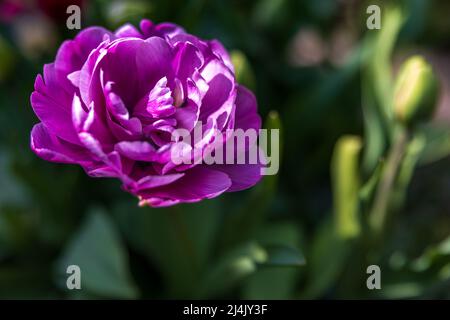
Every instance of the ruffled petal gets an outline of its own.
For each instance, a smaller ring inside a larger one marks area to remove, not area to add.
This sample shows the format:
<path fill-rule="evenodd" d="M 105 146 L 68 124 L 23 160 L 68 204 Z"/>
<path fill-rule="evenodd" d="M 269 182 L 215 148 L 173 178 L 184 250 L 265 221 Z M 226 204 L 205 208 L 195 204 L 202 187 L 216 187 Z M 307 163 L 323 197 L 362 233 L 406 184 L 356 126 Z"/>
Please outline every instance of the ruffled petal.
<path fill-rule="evenodd" d="M 257 112 L 257 104 L 256 99 L 253 93 L 246 88 L 242 86 L 238 85 L 237 90 L 236 104 L 235 117 L 235 128 L 240 128 L 244 130 L 250 129 L 259 130 L 261 127 L 261 119 Z"/>
<path fill-rule="evenodd" d="M 181 42 L 176 44 L 174 58 L 172 63 L 176 77 L 183 82 L 192 75 L 195 70 L 200 68 L 203 66 L 204 60 L 203 56 L 200 50 L 191 43 L 189 42 Z"/>
<path fill-rule="evenodd" d="M 167 148 L 160 150 L 157 149 L 149 143 L 144 141 L 123 141 L 116 144 L 115 149 L 117 151 L 124 156 L 130 159 L 137 161 L 153 162 L 163 163 L 167 161 L 170 155 L 167 151 L 166 153 Z"/>
<path fill-rule="evenodd" d="M 140 195 L 142 199 L 151 205 L 158 206 L 157 202 L 161 200 L 189 202 L 194 202 L 215 197 L 228 190 L 231 185 L 231 181 L 227 174 L 220 171 L 215 170 L 202 166 L 197 166 L 187 171 L 186 171 L 184 176 L 172 184 L 141 193 Z M 156 198 L 157 201 L 152 200 Z"/>
<path fill-rule="evenodd" d="M 143 19 L 140 23 L 140 28 L 142 32 L 144 38 L 154 37 L 155 36 L 160 37 L 164 39 L 173 37 L 179 34 L 184 34 L 185 30 L 179 26 L 171 23 L 167 23 L 155 24 L 151 21 L 147 19 Z"/>
<path fill-rule="evenodd" d="M 142 35 L 139 30 L 132 25 L 127 23 L 127 24 L 124 25 L 116 30 L 114 34 L 117 38 L 127 37 L 131 37 L 142 38 Z"/>
<path fill-rule="evenodd" d="M 42 77 L 38 75 L 35 82 L 35 90 L 31 95 L 30 101 L 33 109 L 38 118 L 42 121 L 51 132 L 61 138 L 67 141 L 75 144 L 79 144 L 78 138 L 72 125 L 71 108 L 71 98 L 68 92 L 61 88 L 55 76 L 54 67 L 53 65 L 49 65 L 44 69 L 45 83 Z"/>
<path fill-rule="evenodd" d="M 94 49 L 102 42 L 104 41 L 105 35 L 113 39 L 114 35 L 109 31 L 101 27 L 88 27 L 80 32 L 73 40 L 68 40 L 63 43 L 59 49 L 55 61 L 56 69 L 67 75 L 77 70 L 80 70 L 91 52 Z"/>
<path fill-rule="evenodd" d="M 45 160 L 54 162 L 87 165 L 91 165 L 93 161 L 92 161 L 89 153 L 83 148 L 60 139 L 55 135 L 49 132 L 49 131 L 43 123 L 39 123 L 34 126 L 31 133 L 31 143 L 30 141 L 31 148 L 37 155 Z"/>
<path fill-rule="evenodd" d="M 226 192 L 232 192 L 239 191 L 250 188 L 256 184 L 260 181 L 262 177 L 261 172 L 263 165 L 259 164 L 225 164 L 221 165 L 212 165 L 211 168 L 215 170 L 218 170 L 228 175 L 231 180 L 232 184 Z"/>

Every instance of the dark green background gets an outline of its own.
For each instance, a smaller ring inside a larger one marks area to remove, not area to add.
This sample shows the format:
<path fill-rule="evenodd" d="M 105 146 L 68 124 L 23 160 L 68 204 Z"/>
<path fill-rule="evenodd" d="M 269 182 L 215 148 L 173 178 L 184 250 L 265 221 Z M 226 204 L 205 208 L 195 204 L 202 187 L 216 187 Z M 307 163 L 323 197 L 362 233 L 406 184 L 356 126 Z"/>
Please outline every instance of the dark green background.
<path fill-rule="evenodd" d="M 83 7 L 82 26 L 101 25 L 113 29 L 125 22 L 137 23 L 141 18 L 179 23 L 189 32 L 208 39 L 217 38 L 230 50 L 240 50 L 247 58 L 248 64 L 240 77 L 256 94 L 261 115 L 269 127 L 281 127 L 283 151 L 279 176 L 266 178 L 255 188 L 195 204 L 181 205 L 165 209 L 139 208 L 137 199 L 121 190 L 119 181 L 89 178 L 79 167 L 49 163 L 36 157 L 29 148 L 29 133 L 37 121 L 29 102 L 35 76 L 42 71 L 43 64 L 53 61 L 59 43 L 77 33 L 66 29 L 64 21 L 49 20 L 55 41 L 50 36 L 27 52 L 16 28 L 30 16 L 1 24 L 0 32 L 0 298 L 265 298 L 286 299 L 311 298 L 450 298 L 450 240 L 444 242 L 450 231 L 450 133 L 445 110 L 449 109 L 448 101 L 441 103 L 436 117 L 427 124 L 427 146 L 410 181 L 404 188 L 407 197 L 394 208 L 395 218 L 375 247 L 368 241 L 364 221 L 359 237 L 341 240 L 333 230 L 333 199 L 330 164 L 335 143 L 344 134 L 361 135 L 366 149 L 370 146 L 366 134 L 367 114 L 363 114 L 363 104 L 379 104 L 373 89 L 377 81 L 383 82 L 404 58 L 414 53 L 423 53 L 433 64 L 438 63 L 440 77 L 448 82 L 450 77 L 450 45 L 449 2 L 435 0 L 385 1 L 401 7 L 404 21 L 399 32 L 390 40 L 379 36 L 381 31 L 370 31 L 365 27 L 367 2 L 359 1 L 309 0 L 120 1 L 91 0 Z M 65 288 L 66 266 L 77 263 L 82 269 L 82 290 L 69 291 Z M 366 269 L 369 264 L 379 264 L 382 271 L 382 290 L 366 289 Z M 313 36 L 312 44 L 320 47 L 312 53 L 313 58 L 294 63 L 292 59 L 310 51 L 308 39 L 293 46 L 294 38 L 305 29 Z M 347 51 L 339 51 L 333 46 L 338 31 L 349 36 Z M 361 165 L 361 182 L 369 181 L 374 168 Z M 371 73 L 373 64 L 388 71 L 380 76 Z M 44 15 L 37 6 L 28 15 Z M 379 155 L 382 159 L 389 148 L 388 141 Z M 394 8 L 382 7 L 383 16 Z M 394 51 L 384 52 L 391 41 Z M 361 203 L 361 222 L 366 210 Z M 43 24 L 35 23 L 32 28 L 43 28 Z M 369 94 L 363 93 L 363 87 L 369 88 Z M 335 56 L 343 58 L 337 64 Z"/>

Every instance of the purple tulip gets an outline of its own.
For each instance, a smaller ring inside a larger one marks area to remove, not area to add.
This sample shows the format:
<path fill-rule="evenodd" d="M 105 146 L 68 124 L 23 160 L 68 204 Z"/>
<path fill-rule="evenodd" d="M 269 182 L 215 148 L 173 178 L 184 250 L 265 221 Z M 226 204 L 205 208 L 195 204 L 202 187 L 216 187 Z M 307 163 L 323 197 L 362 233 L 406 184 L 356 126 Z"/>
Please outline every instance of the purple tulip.
<path fill-rule="evenodd" d="M 65 41 L 59 49 L 55 62 L 44 66 L 43 76 L 37 75 L 35 82 L 35 90 L 31 96 L 31 105 L 41 122 L 34 126 L 31 135 L 31 148 L 40 157 L 48 161 L 81 165 L 90 177 L 119 177 L 125 190 L 139 197 L 141 205 L 166 206 L 184 202 L 193 202 L 215 197 L 224 192 L 239 191 L 255 185 L 261 179 L 260 164 L 177 164 L 172 161 L 171 150 L 175 142 L 172 133 L 178 129 L 193 131 L 200 126 L 205 136 L 214 131 L 224 133 L 231 129 L 260 129 L 261 124 L 254 95 L 246 88 L 236 83 L 233 68 L 228 53 L 217 40 L 206 41 L 189 34 L 177 25 L 168 23 L 154 24 L 148 20 L 140 22 L 140 31 L 128 23 L 113 33 L 101 27 L 91 27 L 82 31 L 72 40 Z M 195 142 L 203 149 L 214 142 L 210 138 Z M 249 150 L 234 150 L 239 154 Z"/>

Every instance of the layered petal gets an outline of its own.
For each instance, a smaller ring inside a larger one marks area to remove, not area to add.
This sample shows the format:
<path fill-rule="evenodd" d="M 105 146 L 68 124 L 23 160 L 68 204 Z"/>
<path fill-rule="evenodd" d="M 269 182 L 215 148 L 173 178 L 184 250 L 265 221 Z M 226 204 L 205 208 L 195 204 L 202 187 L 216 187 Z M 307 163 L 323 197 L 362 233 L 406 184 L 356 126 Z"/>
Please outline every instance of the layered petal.
<path fill-rule="evenodd" d="M 81 147 L 65 141 L 52 134 L 42 122 L 34 126 L 31 132 L 31 138 L 30 145 L 32 150 L 39 156 L 47 161 L 63 163 L 67 163 L 85 165 L 92 165 L 93 162 L 88 151 Z"/>
<path fill-rule="evenodd" d="M 179 26 L 169 23 L 155 24 L 149 20 L 143 20 L 138 29 L 128 23 L 113 32 L 100 27 L 90 27 L 80 32 L 74 39 L 64 42 L 59 49 L 54 63 L 45 66 L 43 76 L 37 76 L 34 91 L 31 96 L 31 104 L 41 122 L 34 127 L 31 134 L 31 148 L 39 156 L 49 161 L 80 164 L 91 177 L 112 177 L 120 179 L 125 190 L 139 197 L 141 205 L 166 206 L 184 202 L 193 202 L 215 197 L 226 191 L 238 191 L 251 187 L 261 179 L 261 161 L 256 163 L 212 164 L 206 163 L 207 153 L 229 141 L 232 129 L 259 130 L 261 126 L 255 97 L 250 91 L 236 83 L 233 66 L 226 50 L 217 40 L 203 40 L 187 33 Z M 252 151 L 252 142 L 234 146 L 232 152 L 234 161 L 242 154 L 249 156 Z M 181 164 L 173 159 L 172 151 L 183 147 L 183 158 L 190 161 Z M 181 128 L 193 138 L 187 143 L 174 136 Z"/>
<path fill-rule="evenodd" d="M 152 205 L 161 206 L 160 202 L 169 201 L 170 204 L 174 201 L 181 202 L 195 202 L 204 199 L 216 197 L 227 190 L 231 185 L 231 181 L 227 174 L 217 170 L 213 170 L 204 166 L 197 166 L 186 172 L 184 176 L 171 184 L 154 190 L 147 190 L 140 195 L 142 199 Z"/>

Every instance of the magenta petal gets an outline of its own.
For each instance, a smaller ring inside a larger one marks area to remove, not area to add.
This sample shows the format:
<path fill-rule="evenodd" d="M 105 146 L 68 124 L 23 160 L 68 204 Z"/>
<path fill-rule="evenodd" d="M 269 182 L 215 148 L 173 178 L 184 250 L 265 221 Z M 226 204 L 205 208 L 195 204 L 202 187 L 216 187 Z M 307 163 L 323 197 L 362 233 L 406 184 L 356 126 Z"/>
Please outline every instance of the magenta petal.
<path fill-rule="evenodd" d="M 54 94 L 54 90 L 62 90 L 55 85 L 52 87 L 47 87 L 48 85 L 52 85 L 52 83 L 45 85 L 40 74 L 36 79 L 35 85 L 36 91 L 33 92 L 30 99 L 34 111 L 38 117 L 52 133 L 67 141 L 71 142 L 75 144 L 79 144 L 78 138 L 72 124 L 71 105 L 71 100 L 65 95 L 60 97 Z M 59 95 L 63 95 L 64 93 L 59 92 Z"/>
<path fill-rule="evenodd" d="M 156 154 L 156 150 L 150 143 L 143 141 L 123 141 L 116 144 L 115 149 L 117 151 L 121 154 L 133 160 L 140 161 L 150 161 L 151 157 Z"/>
<path fill-rule="evenodd" d="M 124 156 L 130 159 L 137 161 L 144 161 L 149 162 L 153 161 L 158 162 L 162 162 L 167 161 L 167 158 L 171 156 L 165 151 L 158 150 L 149 143 L 144 141 L 124 141 L 117 143 L 114 149 Z"/>
<path fill-rule="evenodd" d="M 109 40 L 105 40 L 94 50 L 93 50 L 80 70 L 78 77 L 79 82 L 78 86 L 81 99 L 86 105 L 90 105 L 92 103 L 93 99 L 91 95 L 91 85 L 94 79 L 94 73 L 99 76 L 100 70 L 99 72 L 98 66 L 102 60 L 106 55 L 106 48 L 109 44 Z M 97 86 L 100 87 L 99 78 L 97 82 Z"/>
<path fill-rule="evenodd" d="M 84 130 L 84 125 L 86 122 L 88 115 L 88 113 L 83 107 L 79 97 L 76 95 L 74 95 L 72 103 L 72 119 L 73 125 L 76 131 L 79 132 Z"/>
<path fill-rule="evenodd" d="M 185 30 L 176 24 L 170 23 L 165 22 L 165 23 L 156 24 L 154 29 L 155 35 L 166 38 L 166 37 L 171 38 L 179 34 L 184 34 Z"/>
<path fill-rule="evenodd" d="M 156 198 L 171 200 L 180 200 L 183 202 L 193 202 L 208 198 L 212 198 L 226 191 L 231 185 L 231 181 L 227 174 L 202 166 L 197 166 L 187 171 L 186 171 L 184 176 L 170 185 L 159 188 L 140 194 L 143 199 Z"/>
<path fill-rule="evenodd" d="M 202 68 L 200 72 L 202 76 L 208 83 L 214 79 L 217 75 L 221 75 L 227 78 L 228 78 L 229 81 L 234 82 L 234 75 L 230 69 L 224 64 L 224 62 L 218 59 L 212 59 Z"/>
<path fill-rule="evenodd" d="M 195 70 L 201 68 L 204 62 L 204 59 L 199 49 L 192 44 L 188 42 L 184 43 L 178 43 L 175 47 L 175 56 L 173 62 L 173 66 L 176 76 L 183 81 L 190 77 Z"/>
<path fill-rule="evenodd" d="M 120 97 L 115 92 L 114 93 L 112 88 L 114 84 L 114 83 L 110 81 L 105 84 L 103 91 L 104 91 L 106 105 L 112 116 L 116 118 L 117 119 L 124 120 L 128 120 L 129 118 L 129 114 L 127 108 L 126 108 L 124 103 Z"/>
<path fill-rule="evenodd" d="M 231 192 L 240 191 L 251 187 L 258 183 L 262 179 L 261 173 L 261 169 L 263 166 L 259 164 L 225 164 L 223 165 L 214 165 L 210 168 L 223 172 L 228 175 L 232 182 L 232 184 L 226 192 Z"/>
<path fill-rule="evenodd" d="M 126 24 L 124 25 L 115 31 L 115 36 L 119 38 L 126 37 L 131 37 L 142 38 L 142 34 L 140 33 L 138 29 L 136 29 L 133 25 L 129 24 Z"/>
<path fill-rule="evenodd" d="M 92 163 L 89 156 L 89 153 L 83 148 L 60 139 L 56 136 L 50 133 L 43 123 L 39 123 L 34 126 L 31 133 L 31 149 L 40 157 L 48 161 L 64 163 L 69 163 L 87 165 Z"/>
<path fill-rule="evenodd" d="M 167 185 L 172 183 L 184 176 L 184 174 L 182 173 L 175 173 L 177 174 L 157 175 L 149 175 L 139 180 L 136 185 L 135 190 L 136 191 L 141 190 L 150 189 Z"/>
<path fill-rule="evenodd" d="M 229 55 L 227 51 L 219 41 L 215 40 L 211 40 L 210 42 L 209 40 L 209 45 L 213 53 L 222 60 L 225 65 L 232 71 L 234 72 L 234 67 L 232 63 Z"/>
<path fill-rule="evenodd" d="M 171 91 L 169 87 L 167 87 L 167 78 L 163 77 L 157 82 L 155 86 L 150 92 L 145 110 L 154 118 L 167 117 L 175 113 L 174 101 L 171 95 Z"/>
<path fill-rule="evenodd" d="M 171 38 L 177 35 L 177 34 L 181 34 L 185 33 L 184 29 L 175 24 L 169 23 L 154 24 L 153 22 L 147 19 L 143 19 L 140 23 L 140 28 L 143 34 L 144 38 L 148 38 L 150 37 L 157 36 L 163 38 Z"/>
<path fill-rule="evenodd" d="M 179 34 L 183 34 L 185 33 L 184 29 L 177 25 L 172 23 L 166 23 L 155 24 L 149 20 L 145 19 L 140 22 L 140 27 L 145 38 L 156 37 L 160 37 L 164 39 L 168 38 L 172 38 Z"/>
<path fill-rule="evenodd" d="M 181 202 L 180 200 L 173 200 L 165 199 L 154 197 L 146 199 L 141 199 L 141 200 L 139 204 L 140 206 L 144 206 L 149 205 L 156 208 L 157 207 L 166 207 L 175 205 Z"/>
<path fill-rule="evenodd" d="M 100 160 L 106 163 L 108 163 L 109 162 L 107 156 L 104 151 L 99 141 L 94 137 L 90 134 L 86 132 L 81 132 L 79 135 L 80 140 L 87 149 L 96 157 Z"/>
<path fill-rule="evenodd" d="M 77 95 L 74 96 L 72 103 L 72 118 L 73 126 L 78 134 L 78 139 L 81 132 L 87 132 L 100 141 L 103 145 L 109 149 L 113 142 L 113 138 L 109 130 L 103 121 L 105 121 L 96 113 L 96 109 L 94 103 L 92 103 L 88 111 L 84 110 L 83 104 Z"/>
<path fill-rule="evenodd" d="M 106 35 L 112 38 L 113 34 L 104 28 L 98 27 L 90 27 L 83 30 L 76 36 L 74 40 L 69 40 L 64 42 L 58 51 L 55 62 L 56 67 L 58 70 L 67 74 L 74 72 L 72 71 L 80 70 L 86 60 L 93 49 L 95 49 L 104 39 L 105 35 Z"/>
<path fill-rule="evenodd" d="M 185 106 L 181 108 L 177 108 L 176 112 L 174 116 L 177 121 L 178 127 L 179 128 L 183 128 L 189 131 L 190 131 L 194 128 L 199 116 L 199 109 L 198 105 L 197 105 L 190 100 L 189 99 Z"/>
<path fill-rule="evenodd" d="M 256 99 L 252 92 L 246 88 L 239 85 L 237 88 L 236 106 L 235 115 L 235 128 L 240 128 L 246 130 L 250 128 L 258 131 L 261 127 L 261 119 L 257 112 L 257 104 Z"/>
<path fill-rule="evenodd" d="M 140 92 L 149 92 L 155 85 L 158 81 L 164 77 L 168 79 L 174 79 L 173 70 L 167 62 L 173 58 L 173 54 L 171 49 L 167 42 L 160 38 L 156 37 L 152 37 L 141 42 L 135 54 L 135 59 L 139 82 Z"/>
<path fill-rule="evenodd" d="M 225 111 L 231 113 L 235 98 L 235 94 L 234 85 L 228 78 L 221 74 L 215 76 L 213 80 L 209 82 L 209 89 L 202 101 L 202 107 L 200 111 L 200 115 L 199 119 L 204 122 L 212 115 L 215 115 L 215 119 Z"/>

